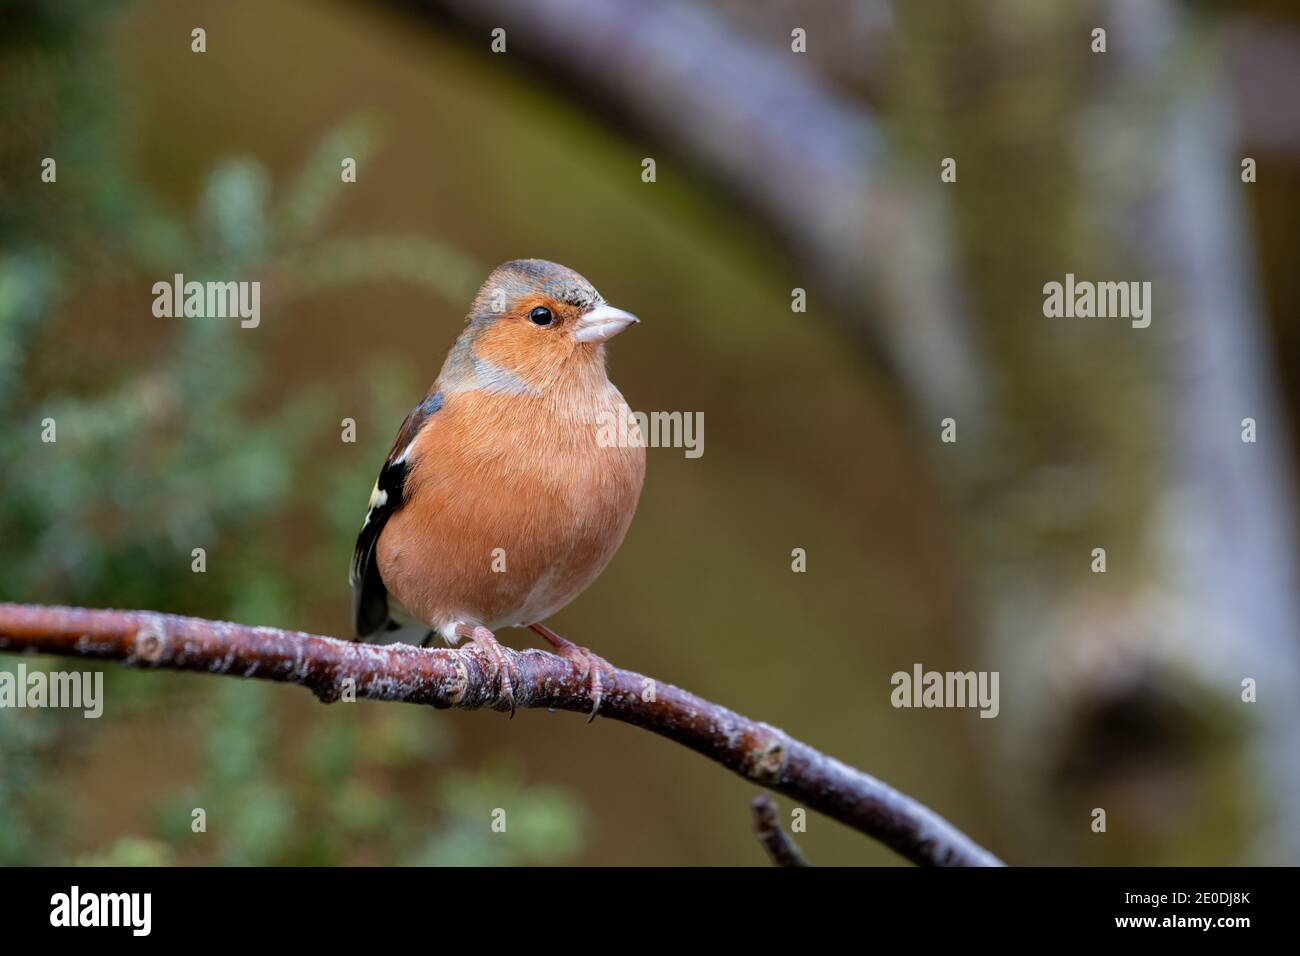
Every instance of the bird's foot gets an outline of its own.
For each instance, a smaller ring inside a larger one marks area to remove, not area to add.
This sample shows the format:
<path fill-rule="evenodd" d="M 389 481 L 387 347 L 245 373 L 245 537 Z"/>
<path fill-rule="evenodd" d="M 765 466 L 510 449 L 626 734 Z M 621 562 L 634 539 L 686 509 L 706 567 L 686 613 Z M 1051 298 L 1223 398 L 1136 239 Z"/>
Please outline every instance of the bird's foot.
<path fill-rule="evenodd" d="M 455 631 L 457 637 L 470 639 L 483 653 L 490 663 L 494 679 L 498 684 L 498 695 L 506 699 L 509 705 L 510 715 L 512 719 L 516 709 L 514 693 L 514 686 L 519 678 L 517 669 L 511 658 L 507 655 L 491 630 L 483 626 L 472 626 L 465 624 L 456 624 Z"/>
<path fill-rule="evenodd" d="M 550 643 L 555 649 L 558 655 L 579 665 L 582 669 L 584 679 L 588 680 L 593 704 L 588 720 L 589 724 L 595 717 L 601 704 L 605 682 L 613 683 L 615 678 L 615 668 L 607 661 L 587 648 L 575 644 L 562 637 L 543 624 L 531 624 L 530 628 Z"/>

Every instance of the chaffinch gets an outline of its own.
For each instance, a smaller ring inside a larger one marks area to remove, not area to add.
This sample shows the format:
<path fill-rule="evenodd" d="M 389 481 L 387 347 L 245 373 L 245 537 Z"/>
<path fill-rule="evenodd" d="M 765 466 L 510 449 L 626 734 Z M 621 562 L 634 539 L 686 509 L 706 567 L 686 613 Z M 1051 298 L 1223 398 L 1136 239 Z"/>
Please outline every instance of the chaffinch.
<path fill-rule="evenodd" d="M 608 664 L 588 650 L 567 641 L 540 623 L 570 603 L 598 577 L 622 543 L 636 508 L 644 480 L 645 448 L 638 429 L 631 429 L 632 441 L 600 441 L 601 421 L 630 420 L 630 408 L 606 375 L 605 343 L 639 319 L 607 304 L 586 278 L 563 266 L 540 259 L 507 262 L 492 272 L 476 296 L 466 323 L 427 396 L 407 415 L 376 481 L 351 564 L 354 628 L 362 640 L 404 627 L 394 619 L 409 615 L 421 629 L 425 645 L 436 633 L 451 645 L 467 637 L 486 653 L 513 714 L 516 674 L 492 632 L 504 627 L 528 626 L 587 671 L 596 713 Z M 390 610 L 389 595 L 402 606 Z"/>

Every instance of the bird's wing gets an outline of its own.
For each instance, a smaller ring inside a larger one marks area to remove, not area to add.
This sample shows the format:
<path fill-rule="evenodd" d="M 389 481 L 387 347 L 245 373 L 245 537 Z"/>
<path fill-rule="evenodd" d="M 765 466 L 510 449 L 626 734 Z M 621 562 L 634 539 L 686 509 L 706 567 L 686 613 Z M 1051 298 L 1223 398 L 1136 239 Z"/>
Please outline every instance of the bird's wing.
<path fill-rule="evenodd" d="M 380 535 L 389 517 L 403 506 L 404 488 L 408 470 L 407 458 L 413 441 L 431 417 L 443 407 L 443 394 L 435 389 L 408 414 L 396 438 L 372 491 L 367 514 L 356 543 L 349 576 L 353 594 L 353 624 L 357 635 L 362 638 L 370 637 L 386 627 L 390 620 L 387 591 L 380 574 L 377 561 L 377 546 Z"/>

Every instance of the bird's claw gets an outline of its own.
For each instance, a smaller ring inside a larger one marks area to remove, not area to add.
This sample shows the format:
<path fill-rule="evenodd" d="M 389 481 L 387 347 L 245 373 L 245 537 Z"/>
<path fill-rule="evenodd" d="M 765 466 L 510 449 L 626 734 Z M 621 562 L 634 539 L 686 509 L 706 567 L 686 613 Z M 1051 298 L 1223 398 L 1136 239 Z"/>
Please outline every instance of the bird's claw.
<path fill-rule="evenodd" d="M 469 638 L 488 660 L 494 681 L 498 686 L 498 698 L 504 698 L 509 706 L 510 717 L 513 719 L 516 709 L 514 687 L 519 678 L 517 668 L 512 659 L 507 655 L 491 630 L 482 626 L 470 628 L 465 625 L 459 625 L 456 632 L 460 635 Z"/>
<path fill-rule="evenodd" d="M 570 658 L 585 665 L 586 669 L 584 676 L 588 680 L 593 703 L 587 722 L 591 723 L 597 715 L 603 698 L 604 678 L 613 684 L 615 676 L 615 668 L 607 661 L 587 648 L 573 645 L 575 653 Z"/>
<path fill-rule="evenodd" d="M 535 624 L 530 627 L 552 644 L 558 655 L 579 665 L 582 670 L 582 680 L 587 681 L 593 705 L 587 721 L 591 723 L 597 714 L 603 699 L 605 681 L 614 682 L 616 671 L 610 663 L 589 649 L 567 640 L 544 625 Z"/>

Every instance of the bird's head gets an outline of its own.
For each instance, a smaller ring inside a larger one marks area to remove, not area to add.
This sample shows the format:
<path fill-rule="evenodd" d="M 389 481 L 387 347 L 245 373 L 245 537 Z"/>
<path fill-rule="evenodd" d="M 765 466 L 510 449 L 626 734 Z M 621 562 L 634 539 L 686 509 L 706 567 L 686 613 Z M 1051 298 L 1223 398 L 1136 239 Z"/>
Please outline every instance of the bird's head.
<path fill-rule="evenodd" d="M 509 261 L 494 270 L 478 292 L 469 315 L 467 328 L 450 357 L 443 376 L 476 380 L 478 387 L 495 387 L 499 390 L 542 388 L 566 375 L 604 374 L 604 343 L 639 320 L 632 314 L 610 306 L 584 277 L 564 266 L 544 260 L 530 259 Z"/>

